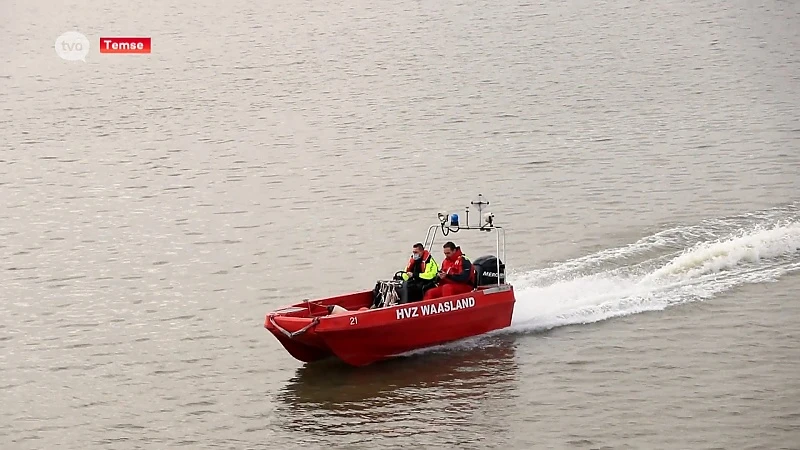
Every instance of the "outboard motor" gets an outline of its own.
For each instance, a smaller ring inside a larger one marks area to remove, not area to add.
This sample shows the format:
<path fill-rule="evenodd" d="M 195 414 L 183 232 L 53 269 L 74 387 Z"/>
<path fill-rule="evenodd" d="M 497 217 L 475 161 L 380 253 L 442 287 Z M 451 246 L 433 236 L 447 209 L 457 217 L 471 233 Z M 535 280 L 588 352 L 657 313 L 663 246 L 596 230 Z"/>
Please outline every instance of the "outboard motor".
<path fill-rule="evenodd" d="M 471 262 L 476 267 L 476 286 L 496 285 L 499 277 L 500 284 L 504 284 L 506 282 L 505 277 L 505 266 L 501 260 L 500 263 L 500 274 L 497 273 L 497 268 L 498 260 L 496 256 L 492 255 L 484 255 Z"/>

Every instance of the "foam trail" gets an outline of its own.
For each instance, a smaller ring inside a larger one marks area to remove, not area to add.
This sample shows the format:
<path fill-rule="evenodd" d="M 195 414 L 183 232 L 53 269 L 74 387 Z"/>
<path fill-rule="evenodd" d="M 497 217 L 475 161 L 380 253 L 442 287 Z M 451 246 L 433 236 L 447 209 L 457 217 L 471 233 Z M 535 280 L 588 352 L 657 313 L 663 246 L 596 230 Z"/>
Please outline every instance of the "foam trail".
<path fill-rule="evenodd" d="M 608 249 L 554 265 L 554 266 L 516 275 L 514 282 L 518 287 L 539 286 L 582 275 L 590 275 L 612 268 L 620 272 L 635 272 L 642 273 L 642 265 L 652 265 L 674 256 L 698 243 L 705 242 L 712 242 L 728 238 L 732 231 L 745 230 L 759 224 L 766 226 L 775 225 L 781 222 L 796 223 L 800 214 L 800 201 L 781 207 L 724 218 L 706 219 L 695 225 L 683 225 L 671 227 L 642 238 L 635 242 L 621 247 Z"/>
<path fill-rule="evenodd" d="M 757 263 L 762 259 L 774 258 L 787 253 L 796 252 L 800 247 L 800 224 L 791 224 L 784 227 L 776 227 L 772 229 L 761 230 L 751 234 L 743 234 L 725 241 L 709 243 L 702 242 L 680 256 L 667 265 L 656 271 L 645 279 L 656 279 L 673 276 L 691 277 L 711 272 L 716 272 L 733 268 L 742 263 Z"/>
<path fill-rule="evenodd" d="M 711 242 L 699 242 L 671 258 L 666 264 L 658 265 L 665 258 L 657 257 L 637 264 L 640 274 L 628 267 L 617 268 L 589 275 L 571 276 L 576 262 L 572 261 L 546 269 L 549 277 L 560 272 L 563 276 L 557 281 L 542 285 L 531 284 L 538 277 L 526 273 L 521 284 L 514 280 L 517 298 L 511 332 L 547 329 L 558 326 L 593 322 L 646 311 L 661 310 L 671 305 L 708 298 L 740 284 L 772 281 L 786 273 L 798 270 L 800 263 L 800 222 L 790 222 L 783 225 L 777 224 L 768 228 L 757 226 Z M 603 254 L 612 253 L 608 249 Z"/>

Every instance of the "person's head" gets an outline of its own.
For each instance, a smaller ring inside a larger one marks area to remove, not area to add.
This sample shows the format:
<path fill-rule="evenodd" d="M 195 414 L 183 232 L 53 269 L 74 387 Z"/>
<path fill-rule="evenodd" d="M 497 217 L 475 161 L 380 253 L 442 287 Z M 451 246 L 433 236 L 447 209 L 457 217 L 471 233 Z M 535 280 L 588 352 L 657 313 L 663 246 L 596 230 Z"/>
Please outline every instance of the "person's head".
<path fill-rule="evenodd" d="M 412 248 L 412 258 L 416 260 L 421 258 L 423 254 L 424 250 L 424 247 L 422 243 L 416 243 Z"/>
<path fill-rule="evenodd" d="M 443 245 L 443 252 L 445 257 L 448 258 L 454 253 L 456 249 L 456 245 L 451 241 L 449 241 Z"/>

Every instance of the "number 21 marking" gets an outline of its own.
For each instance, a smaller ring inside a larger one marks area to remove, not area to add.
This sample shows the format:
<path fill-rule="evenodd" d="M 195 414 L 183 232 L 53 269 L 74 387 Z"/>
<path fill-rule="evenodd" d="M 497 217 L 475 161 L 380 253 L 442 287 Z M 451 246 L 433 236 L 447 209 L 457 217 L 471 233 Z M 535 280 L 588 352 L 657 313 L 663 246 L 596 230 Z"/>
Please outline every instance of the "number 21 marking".
<path fill-rule="evenodd" d="M 351 317 L 350 318 L 350 325 L 356 325 L 358 323 L 357 318 L 358 317 L 353 316 Z"/>

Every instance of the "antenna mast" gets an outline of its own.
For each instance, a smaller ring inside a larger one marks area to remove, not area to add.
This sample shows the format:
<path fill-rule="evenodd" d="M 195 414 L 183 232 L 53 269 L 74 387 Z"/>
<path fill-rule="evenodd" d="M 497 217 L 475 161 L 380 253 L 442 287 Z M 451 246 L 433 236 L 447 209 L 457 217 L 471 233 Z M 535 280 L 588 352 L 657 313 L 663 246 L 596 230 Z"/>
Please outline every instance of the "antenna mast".
<path fill-rule="evenodd" d="M 485 201 L 484 203 L 482 194 L 478 194 L 478 200 L 476 201 L 471 201 L 470 205 L 476 205 L 478 209 L 478 213 L 479 221 L 483 221 L 482 216 L 483 218 L 482 212 L 484 206 L 489 205 L 489 201 Z M 483 229 L 483 224 L 481 223 L 479 228 Z M 466 224 L 469 226 L 469 223 Z"/>

